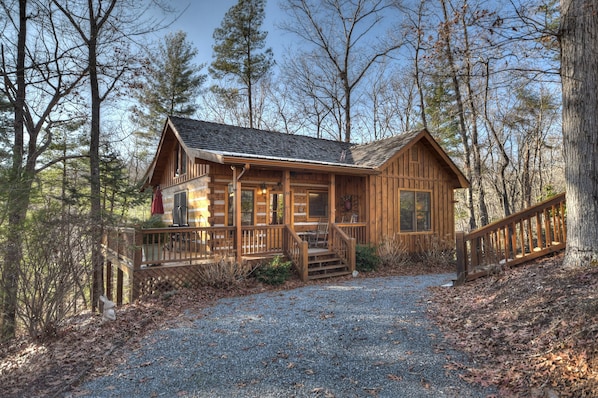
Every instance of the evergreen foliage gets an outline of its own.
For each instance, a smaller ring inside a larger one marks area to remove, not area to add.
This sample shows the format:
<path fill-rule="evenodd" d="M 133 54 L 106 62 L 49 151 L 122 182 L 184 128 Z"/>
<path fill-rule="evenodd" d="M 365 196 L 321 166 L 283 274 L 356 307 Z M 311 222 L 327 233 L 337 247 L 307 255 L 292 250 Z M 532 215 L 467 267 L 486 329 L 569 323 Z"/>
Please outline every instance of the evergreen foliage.
<path fill-rule="evenodd" d="M 376 247 L 369 245 L 356 245 L 356 269 L 361 272 L 370 272 L 376 270 L 380 263 L 380 259 L 377 253 Z"/>
<path fill-rule="evenodd" d="M 165 115 L 170 115 L 186 117 L 193 116 L 198 108 L 196 101 L 207 76 L 199 72 L 205 65 L 196 65 L 192 62 L 198 51 L 188 40 L 185 32 L 180 31 L 175 33 L 166 35 L 163 41 L 158 46 L 157 50 L 151 53 L 147 63 L 143 81 L 140 85 L 135 96 L 139 104 L 133 108 L 133 119 L 140 127 L 140 135 L 145 138 L 151 143 L 155 144 L 160 135 Z"/>
<path fill-rule="evenodd" d="M 216 28 L 213 35 L 215 43 L 213 47 L 214 59 L 208 70 L 214 79 L 220 79 L 231 78 L 239 83 L 246 92 L 248 101 L 249 125 L 253 128 L 253 88 L 256 83 L 267 75 L 274 63 L 272 48 L 264 49 L 267 32 L 260 30 L 264 17 L 265 0 L 239 0 L 225 15 L 220 27 Z M 213 91 L 217 93 L 222 93 L 223 86 L 215 87 Z"/>

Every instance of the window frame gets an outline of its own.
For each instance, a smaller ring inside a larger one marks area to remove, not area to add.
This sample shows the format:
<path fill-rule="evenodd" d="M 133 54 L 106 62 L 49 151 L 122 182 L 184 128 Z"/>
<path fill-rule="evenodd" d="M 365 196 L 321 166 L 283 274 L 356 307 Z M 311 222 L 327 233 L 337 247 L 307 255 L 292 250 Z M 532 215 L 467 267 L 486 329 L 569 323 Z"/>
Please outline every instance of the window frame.
<path fill-rule="evenodd" d="M 429 190 L 399 189 L 399 233 L 412 234 L 433 232 L 432 222 L 433 220 L 432 192 L 433 191 Z M 413 208 L 404 210 L 402 200 L 403 202 L 403 194 L 413 194 Z M 427 201 L 428 209 L 417 210 L 418 204 L 422 202 L 418 200 L 418 195 L 423 194 L 427 196 Z M 409 217 L 412 228 L 410 229 L 404 229 L 403 224 L 405 217 L 404 211 L 410 213 Z M 419 226 L 421 222 L 417 222 L 420 218 L 419 212 L 427 222 L 427 228 L 421 229 Z"/>
<path fill-rule="evenodd" d="M 252 201 L 251 210 L 250 212 L 241 212 L 241 226 L 252 226 L 256 225 L 256 188 L 241 188 L 241 209 L 243 209 L 243 193 L 251 192 Z M 234 226 L 234 220 L 235 212 L 234 210 L 236 201 L 234 195 L 229 195 L 227 202 L 227 226 Z M 251 223 L 245 223 L 243 220 L 243 213 L 247 214 L 247 213 L 251 214 Z"/>
<path fill-rule="evenodd" d="M 419 163 L 419 158 L 420 154 L 419 153 L 419 148 L 416 146 L 414 146 L 410 148 L 409 152 L 409 161 L 412 163 Z"/>
<path fill-rule="evenodd" d="M 329 192 L 326 190 L 319 190 L 316 189 L 312 190 L 307 190 L 307 218 L 310 220 L 315 220 L 329 217 Z M 325 199 L 318 201 L 323 203 L 324 208 L 322 214 L 318 213 L 319 214 L 312 214 L 312 202 L 311 197 L 309 197 L 313 194 L 325 194 Z"/>
<path fill-rule="evenodd" d="M 186 190 L 174 192 L 173 199 L 172 222 L 173 225 L 184 226 L 188 225 L 188 210 L 189 212 L 188 203 L 188 191 Z M 180 208 L 184 208 L 184 212 L 175 211 Z M 184 204 L 181 205 L 182 199 L 181 197 L 184 197 Z"/>
<path fill-rule="evenodd" d="M 175 150 L 174 159 L 174 176 L 179 177 L 185 175 L 187 172 L 187 156 L 185 151 L 181 144 L 177 142 Z"/>

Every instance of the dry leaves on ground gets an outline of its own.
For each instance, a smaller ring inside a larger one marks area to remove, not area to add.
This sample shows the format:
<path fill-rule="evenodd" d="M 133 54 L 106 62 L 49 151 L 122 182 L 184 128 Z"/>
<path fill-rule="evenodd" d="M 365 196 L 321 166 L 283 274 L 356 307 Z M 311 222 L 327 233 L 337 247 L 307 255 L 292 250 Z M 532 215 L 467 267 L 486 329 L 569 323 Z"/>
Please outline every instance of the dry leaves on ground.
<path fill-rule="evenodd" d="M 430 313 L 454 347 L 469 354 L 475 365 L 467 369 L 465 380 L 482 384 L 499 386 L 501 396 L 560 397 L 598 397 L 598 266 L 572 270 L 562 268 L 562 254 L 474 281 L 457 288 L 434 288 Z"/>

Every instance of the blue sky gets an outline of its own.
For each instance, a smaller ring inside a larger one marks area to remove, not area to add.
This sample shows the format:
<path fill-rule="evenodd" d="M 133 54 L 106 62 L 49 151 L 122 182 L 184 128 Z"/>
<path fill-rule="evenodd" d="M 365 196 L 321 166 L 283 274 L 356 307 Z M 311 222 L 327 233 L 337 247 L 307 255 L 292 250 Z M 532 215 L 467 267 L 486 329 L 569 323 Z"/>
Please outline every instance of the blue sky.
<path fill-rule="evenodd" d="M 162 38 L 167 32 L 182 30 L 186 32 L 188 38 L 198 50 L 197 64 L 204 63 L 209 64 L 212 60 L 212 46 L 214 42 L 212 36 L 214 29 L 220 26 L 226 12 L 238 1 L 236 0 L 172 0 L 168 3 L 180 11 L 187 9 L 167 30 L 158 32 L 158 38 Z M 275 26 L 285 15 L 280 9 L 278 0 L 270 0 L 266 2 L 265 19 L 262 29 L 268 31 L 267 46 L 273 48 L 275 59 L 280 60 L 281 53 L 284 49 L 284 38 L 289 38 L 290 34 L 279 29 Z"/>

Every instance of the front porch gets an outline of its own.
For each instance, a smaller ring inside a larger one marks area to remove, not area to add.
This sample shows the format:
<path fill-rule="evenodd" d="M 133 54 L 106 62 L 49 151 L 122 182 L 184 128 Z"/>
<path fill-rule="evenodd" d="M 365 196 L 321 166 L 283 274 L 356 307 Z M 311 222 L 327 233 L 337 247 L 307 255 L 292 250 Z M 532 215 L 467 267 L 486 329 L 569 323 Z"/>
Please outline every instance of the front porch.
<path fill-rule="evenodd" d="M 187 287 L 199 287 L 201 281 L 196 269 L 215 262 L 219 258 L 226 256 L 233 258 L 238 262 L 257 261 L 281 254 L 291 260 L 300 278 L 305 280 L 349 274 L 355 270 L 355 245 L 366 243 L 365 223 L 330 223 L 325 246 L 313 247 L 288 225 L 242 226 L 239 231 L 234 227 L 176 227 L 149 229 L 116 228 L 106 231 L 103 240 L 105 266 L 106 296 L 113 297 L 119 306 L 125 297 L 131 302 L 145 295 Z"/>

